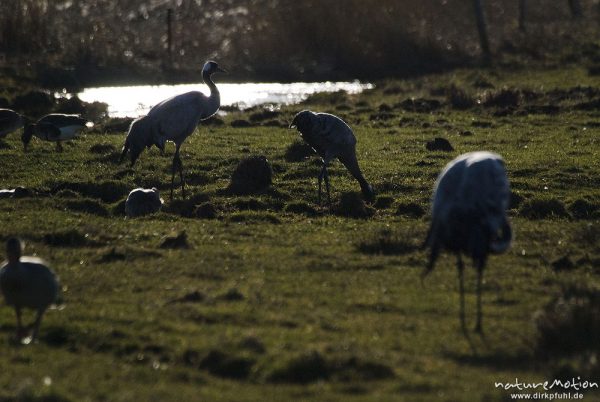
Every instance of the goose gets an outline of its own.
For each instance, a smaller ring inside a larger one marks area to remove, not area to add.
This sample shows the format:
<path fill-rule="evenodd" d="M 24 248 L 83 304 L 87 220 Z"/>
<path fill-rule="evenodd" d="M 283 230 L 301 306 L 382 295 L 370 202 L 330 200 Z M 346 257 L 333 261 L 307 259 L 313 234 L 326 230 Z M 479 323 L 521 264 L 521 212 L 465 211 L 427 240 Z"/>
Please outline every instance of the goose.
<path fill-rule="evenodd" d="M 150 189 L 137 188 L 131 191 L 126 199 L 125 210 L 128 217 L 132 217 L 141 216 L 157 212 L 162 208 L 163 202 L 157 189 L 153 187 Z"/>
<path fill-rule="evenodd" d="M 22 141 L 24 145 L 24 149 L 26 152 L 33 135 L 42 140 L 56 142 L 57 146 L 57 151 L 62 152 L 62 147 L 61 142 L 75 138 L 85 127 L 91 124 L 86 120 L 76 115 L 60 114 L 48 114 L 39 119 L 36 123 L 27 125 L 22 136 Z"/>
<path fill-rule="evenodd" d="M 316 113 L 308 110 L 304 110 L 295 115 L 289 128 L 297 128 L 303 140 L 310 145 L 313 149 L 322 159 L 323 164 L 318 179 L 318 200 L 321 205 L 322 183 L 324 178 L 329 205 L 331 203 L 328 172 L 327 167 L 331 161 L 337 158 L 348 170 L 359 183 L 363 196 L 368 201 L 373 201 L 375 194 L 373 188 L 365 179 L 359 167 L 356 155 L 356 139 L 351 128 L 340 118 L 334 115 L 326 113 Z"/>
<path fill-rule="evenodd" d="M 220 94 L 212 78 L 212 74 L 220 72 L 227 72 L 214 61 L 208 61 L 203 65 L 202 76 L 204 81 L 210 89 L 209 97 L 198 91 L 193 91 L 178 95 L 163 101 L 153 107 L 146 115 L 132 122 L 123 147 L 120 159 L 121 163 L 129 151 L 131 165 L 132 167 L 145 147 L 149 148 L 154 144 L 163 152 L 167 141 L 174 142 L 176 147 L 172 164 L 172 176 L 170 197 L 173 198 L 174 183 L 176 171 L 179 171 L 182 191 L 182 197 L 185 197 L 185 182 L 183 172 L 183 167 L 180 157 L 180 149 L 184 141 L 194 132 L 200 121 L 205 120 L 216 114 L 220 106 Z"/>
<path fill-rule="evenodd" d="M 17 320 L 17 340 L 27 343 L 35 341 L 37 337 L 42 317 L 47 308 L 56 301 L 59 289 L 58 281 L 55 274 L 38 258 L 22 256 L 23 246 L 20 240 L 16 238 L 9 238 L 6 244 L 7 260 L 0 268 L 0 288 L 7 305 L 14 307 Z M 37 314 L 33 327 L 32 337 L 23 340 L 24 332 L 21 319 L 21 311 L 24 307 L 35 310 Z"/>
<path fill-rule="evenodd" d="M 424 246 L 430 248 L 429 262 L 422 274 L 422 280 L 432 271 L 440 252 L 445 249 L 456 255 L 459 280 L 460 302 L 459 318 L 463 333 L 467 336 L 464 307 L 464 286 L 462 253 L 470 257 L 477 272 L 477 317 L 475 332 L 482 333 L 482 315 L 481 298 L 482 276 L 489 253 L 503 253 L 509 248 L 512 238 L 512 231 L 506 212 L 509 205 L 510 189 L 504 162 L 501 156 L 490 152 L 479 151 L 464 154 L 449 162 L 437 179 L 434 189 L 431 212 L 431 223 Z"/>
<path fill-rule="evenodd" d="M 0 109 L 0 139 L 4 138 L 9 134 L 19 129 L 23 126 L 25 122 L 25 118 L 21 115 L 14 111 L 10 109 Z"/>

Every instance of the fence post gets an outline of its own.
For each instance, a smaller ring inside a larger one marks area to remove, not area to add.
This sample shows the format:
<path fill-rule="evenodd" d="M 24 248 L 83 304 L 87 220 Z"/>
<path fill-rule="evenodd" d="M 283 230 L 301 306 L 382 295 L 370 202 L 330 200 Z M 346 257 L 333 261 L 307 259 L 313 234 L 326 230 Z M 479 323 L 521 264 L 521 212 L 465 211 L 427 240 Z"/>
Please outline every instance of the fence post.
<path fill-rule="evenodd" d="M 491 60 L 491 56 L 488 37 L 487 32 L 487 26 L 484 13 L 483 6 L 483 0 L 474 0 L 474 7 L 481 48 L 482 50 L 484 64 L 490 64 Z"/>

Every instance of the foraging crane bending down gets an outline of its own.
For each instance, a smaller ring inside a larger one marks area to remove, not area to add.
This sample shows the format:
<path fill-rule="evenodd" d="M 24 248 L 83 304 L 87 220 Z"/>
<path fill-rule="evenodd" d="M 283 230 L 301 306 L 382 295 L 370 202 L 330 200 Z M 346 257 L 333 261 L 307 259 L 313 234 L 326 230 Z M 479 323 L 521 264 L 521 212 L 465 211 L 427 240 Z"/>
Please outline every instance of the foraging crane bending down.
<path fill-rule="evenodd" d="M 25 120 L 23 116 L 12 110 L 8 109 L 0 109 L 0 139 L 5 137 L 12 132 L 19 129 L 19 128 L 23 127 Z"/>
<path fill-rule="evenodd" d="M 39 119 L 36 123 L 27 125 L 21 138 L 24 145 L 24 150 L 26 151 L 33 135 L 42 140 L 56 142 L 57 151 L 62 151 L 61 141 L 70 140 L 74 138 L 87 126 L 91 123 L 77 115 L 59 114 L 49 114 Z"/>
<path fill-rule="evenodd" d="M 327 165 L 337 157 L 359 183 L 364 198 L 371 202 L 374 198 L 374 191 L 372 187 L 365 179 L 359 167 L 356 155 L 356 139 L 351 128 L 340 117 L 325 113 L 315 113 L 311 111 L 305 110 L 298 113 L 290 124 L 290 128 L 297 128 L 301 136 L 323 160 L 323 166 L 318 178 L 319 190 L 318 194 L 319 204 L 321 203 L 322 183 L 324 178 L 329 203 L 331 203 Z"/>
<path fill-rule="evenodd" d="M 213 61 L 207 61 L 204 66 L 202 72 L 203 79 L 210 89 L 210 96 L 206 96 L 200 92 L 194 91 L 172 97 L 154 106 L 147 115 L 134 121 L 131 125 L 123 147 L 120 161 L 121 163 L 124 158 L 129 151 L 132 167 L 145 147 L 149 148 L 153 145 L 164 151 L 165 141 L 173 141 L 176 146 L 172 167 L 171 200 L 173 196 L 174 181 L 176 169 L 180 174 L 182 194 L 185 198 L 183 167 L 179 154 L 180 148 L 185 139 L 193 133 L 201 120 L 206 120 L 217 112 L 220 106 L 220 94 L 211 77 L 215 72 L 226 72 Z"/>
<path fill-rule="evenodd" d="M 481 292 L 483 270 L 489 253 L 502 253 L 509 248 L 513 236 L 506 212 L 509 205 L 510 191 L 504 163 L 499 155 L 487 152 L 472 152 L 460 156 L 449 163 L 438 177 L 434 189 L 431 225 L 424 246 L 430 247 L 431 251 L 428 263 L 422 274 L 422 279 L 432 271 L 440 250 L 445 249 L 456 254 L 460 292 L 460 321 L 463 332 L 467 335 L 464 312 L 464 293 L 462 252 L 471 258 L 477 271 L 477 318 L 475 331 L 482 333 Z"/>
<path fill-rule="evenodd" d="M 21 320 L 21 308 L 28 308 L 36 310 L 37 316 L 33 328 L 33 332 L 28 343 L 35 340 L 37 336 L 43 313 L 57 298 L 59 286 L 56 276 L 40 259 L 31 257 L 22 257 L 22 242 L 16 238 L 10 238 L 6 244 L 7 257 L 8 261 L 0 267 L 0 288 L 7 304 L 15 308 L 17 323 L 17 339 L 21 341 L 23 334 Z"/>

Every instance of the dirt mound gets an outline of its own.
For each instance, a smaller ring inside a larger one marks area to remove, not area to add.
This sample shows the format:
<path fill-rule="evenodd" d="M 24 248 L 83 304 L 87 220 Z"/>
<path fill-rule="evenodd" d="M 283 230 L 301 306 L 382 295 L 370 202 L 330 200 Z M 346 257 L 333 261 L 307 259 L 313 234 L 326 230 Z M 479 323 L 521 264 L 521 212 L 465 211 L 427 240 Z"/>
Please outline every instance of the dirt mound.
<path fill-rule="evenodd" d="M 196 368 L 206 370 L 213 375 L 224 378 L 237 379 L 247 379 L 251 373 L 252 367 L 256 364 L 255 359 L 244 356 L 238 356 L 217 349 L 213 349 L 203 356 L 198 351 L 190 350 L 183 353 L 183 360 L 186 365 L 196 367 Z"/>
<path fill-rule="evenodd" d="M 348 382 L 377 380 L 391 378 L 395 376 L 393 369 L 381 363 L 366 361 L 354 356 L 343 358 L 333 358 L 329 359 L 323 356 L 320 353 L 312 351 L 292 358 L 275 369 L 267 375 L 267 380 L 274 383 L 289 383 L 306 384 L 317 381 L 324 380 L 343 381 Z"/>
<path fill-rule="evenodd" d="M 177 199 L 173 200 L 167 205 L 163 209 L 165 212 L 178 215 L 189 218 L 196 217 L 198 212 L 197 208 L 201 205 L 209 201 L 209 196 L 204 193 L 197 193 L 186 199 Z"/>
<path fill-rule="evenodd" d="M 256 193 L 265 190 L 271 185 L 273 172 L 271 165 L 265 156 L 252 156 L 242 159 L 237 166 L 232 176 L 228 191 L 233 194 L 242 195 Z"/>
<path fill-rule="evenodd" d="M 123 133 L 128 131 L 131 124 L 134 119 L 126 117 L 124 118 L 111 118 L 108 123 L 103 126 L 103 131 L 106 133 Z"/>
<path fill-rule="evenodd" d="M 589 352 L 596 354 L 600 352 L 600 290 L 579 285 L 564 288 L 561 295 L 557 297 L 536 314 L 535 321 L 538 332 L 536 343 L 536 352 L 543 357 L 555 357 L 566 356 Z"/>
<path fill-rule="evenodd" d="M 263 223 L 280 224 L 281 220 L 274 214 L 266 212 L 245 211 L 243 212 L 234 213 L 229 216 L 229 220 L 232 222 L 249 223 Z"/>
<path fill-rule="evenodd" d="M 251 127 L 252 125 L 249 121 L 241 119 L 236 119 L 238 120 L 234 120 L 230 123 L 231 127 L 238 128 L 242 128 Z"/>
<path fill-rule="evenodd" d="M 514 108 L 518 107 L 522 99 L 522 95 L 520 90 L 512 88 L 503 88 L 496 91 L 486 91 L 483 96 L 482 103 L 485 107 L 500 107 L 504 108 L 509 107 Z"/>
<path fill-rule="evenodd" d="M 439 109 L 443 106 L 440 101 L 434 99 L 414 98 L 409 98 L 395 105 L 395 107 L 399 107 L 407 111 L 421 113 L 428 113 Z"/>
<path fill-rule="evenodd" d="M 394 201 L 394 198 L 390 196 L 378 196 L 373 205 L 374 208 L 379 210 L 381 209 L 385 209 L 389 208 L 393 205 Z"/>
<path fill-rule="evenodd" d="M 360 241 L 356 244 L 356 248 L 361 252 L 367 254 L 396 255 L 402 255 L 411 253 L 419 249 L 418 239 L 411 233 L 393 233 L 390 229 L 385 229 L 377 233 L 373 234 Z"/>
<path fill-rule="evenodd" d="M 284 159 L 288 162 L 301 162 L 315 154 L 315 151 L 307 144 L 303 141 L 297 140 L 290 144 L 287 148 L 284 155 Z"/>
<path fill-rule="evenodd" d="M 55 194 L 62 190 L 70 190 L 79 194 L 85 197 L 100 199 L 104 202 L 108 202 L 111 203 L 119 200 L 129 193 L 129 187 L 124 183 L 117 181 L 106 181 L 104 182 L 67 182 L 55 183 L 50 185 L 52 194 Z"/>
<path fill-rule="evenodd" d="M 159 248 L 168 249 L 186 249 L 190 248 L 188 241 L 187 233 L 183 230 L 181 233 L 175 236 L 170 236 L 165 238 L 161 244 Z"/>
<path fill-rule="evenodd" d="M 454 150 L 454 149 L 448 140 L 444 138 L 438 137 L 435 138 L 435 139 L 426 143 L 426 149 L 430 151 L 439 151 L 450 152 Z"/>
<path fill-rule="evenodd" d="M 333 208 L 335 214 L 341 216 L 356 218 L 367 218 L 373 216 L 376 210 L 370 206 L 366 205 L 361 194 L 356 192 L 346 192 L 341 195 L 339 202 Z"/>
<path fill-rule="evenodd" d="M 81 233 L 74 229 L 69 230 L 49 233 L 44 235 L 43 240 L 47 245 L 61 247 L 80 247 L 96 245 L 90 240 L 88 235 Z"/>
<path fill-rule="evenodd" d="M 595 213 L 599 210 L 599 206 L 585 199 L 577 199 L 572 203 L 568 206 L 568 210 L 574 218 L 581 219 L 588 219 L 592 218 L 596 215 Z"/>
<path fill-rule="evenodd" d="M 524 201 L 519 209 L 519 214 L 525 218 L 537 220 L 537 219 L 554 218 L 567 218 L 570 216 L 563 202 L 554 198 L 535 198 Z"/>
<path fill-rule="evenodd" d="M 219 214 L 218 210 L 215 205 L 210 202 L 204 202 L 196 207 L 194 211 L 194 216 L 198 218 L 205 219 L 216 219 Z"/>
<path fill-rule="evenodd" d="M 89 153 L 100 154 L 108 154 L 116 151 L 116 150 L 115 146 L 109 143 L 101 143 L 93 145 L 89 148 Z"/>
<path fill-rule="evenodd" d="M 293 202 L 285 205 L 284 211 L 289 213 L 300 214 L 308 216 L 314 216 L 318 215 L 317 210 L 307 203 L 303 202 Z"/>
<path fill-rule="evenodd" d="M 251 113 L 248 119 L 252 122 L 259 122 L 261 121 L 274 119 L 280 116 L 281 112 L 280 111 L 263 109 L 264 110 Z"/>
<path fill-rule="evenodd" d="M 463 110 L 469 109 L 475 105 L 475 99 L 462 89 L 454 85 L 453 85 L 446 89 L 445 94 L 448 102 L 454 109 Z"/>
<path fill-rule="evenodd" d="M 419 204 L 411 202 L 405 203 L 404 202 L 399 204 L 396 211 L 396 215 L 401 216 L 405 216 L 415 218 L 419 218 L 425 215 L 425 211 Z"/>
<path fill-rule="evenodd" d="M 108 210 L 99 202 L 95 200 L 89 199 L 81 199 L 79 200 L 68 200 L 64 202 L 64 208 L 71 211 L 86 213 L 99 216 L 105 217 L 109 215 Z"/>

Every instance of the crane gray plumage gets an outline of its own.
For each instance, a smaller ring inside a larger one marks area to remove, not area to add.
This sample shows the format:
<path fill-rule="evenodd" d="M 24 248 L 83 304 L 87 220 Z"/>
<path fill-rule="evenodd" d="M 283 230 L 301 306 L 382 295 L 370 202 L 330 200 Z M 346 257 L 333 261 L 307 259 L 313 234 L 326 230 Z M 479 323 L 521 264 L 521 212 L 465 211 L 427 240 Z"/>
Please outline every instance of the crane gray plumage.
<path fill-rule="evenodd" d="M 62 147 L 61 142 L 73 139 L 90 123 L 87 120 L 77 115 L 61 114 L 48 114 L 39 119 L 37 122 L 27 125 L 22 136 L 22 141 L 26 151 L 32 137 L 35 136 L 40 139 L 46 141 L 56 142 L 58 151 L 62 151 Z"/>
<path fill-rule="evenodd" d="M 21 309 L 26 308 L 35 310 L 37 314 L 33 327 L 33 332 L 31 336 L 31 342 L 37 337 L 42 317 L 47 308 L 56 301 L 59 290 L 58 280 L 53 272 L 40 259 L 31 257 L 22 257 L 22 245 L 19 239 L 11 238 L 6 242 L 7 260 L 0 268 L 0 287 L 7 305 L 15 308 L 17 323 L 17 339 L 21 340 L 23 334 L 21 318 Z"/>
<path fill-rule="evenodd" d="M 120 162 L 129 152 L 132 167 L 145 147 L 150 148 L 153 144 L 163 151 L 166 141 L 173 141 L 176 146 L 172 167 L 171 198 L 173 197 L 174 180 L 176 171 L 179 170 L 183 197 L 185 196 L 183 168 L 179 153 L 181 146 L 185 139 L 193 133 L 200 121 L 205 120 L 216 114 L 220 106 L 220 94 L 211 77 L 214 73 L 226 71 L 219 67 L 215 61 L 207 61 L 204 66 L 202 72 L 203 79 L 210 89 L 210 96 L 206 96 L 198 91 L 194 91 L 175 96 L 163 101 L 152 108 L 147 115 L 132 122 L 123 147 Z"/>
<path fill-rule="evenodd" d="M 159 191 L 155 188 L 150 189 L 136 188 L 130 192 L 126 200 L 125 209 L 127 216 L 132 217 L 142 216 L 145 215 L 160 211 L 164 201 L 160 198 Z"/>
<path fill-rule="evenodd" d="M 430 255 L 428 263 L 422 275 L 422 279 L 432 271 L 440 252 L 445 249 L 456 254 L 460 291 L 460 319 L 462 328 L 465 334 L 463 264 L 461 255 L 464 254 L 472 258 L 474 266 L 477 270 L 477 320 L 475 328 L 476 332 L 482 332 L 481 291 L 483 270 L 489 253 L 502 253 L 509 248 L 512 238 L 512 232 L 506 211 L 509 206 L 510 194 L 509 184 L 503 160 L 499 155 L 488 152 L 473 152 L 459 156 L 448 164 L 439 176 L 435 185 L 431 212 L 432 218 L 430 227 L 424 246 L 430 248 Z"/>
<path fill-rule="evenodd" d="M 4 138 L 9 134 L 21 128 L 25 123 L 25 118 L 21 115 L 13 110 L 0 108 L 0 139 Z"/>
<path fill-rule="evenodd" d="M 311 111 L 305 110 L 298 113 L 290 124 L 290 128 L 296 128 L 305 142 L 309 144 L 318 155 L 322 158 L 323 166 L 318 177 L 319 191 L 317 195 L 321 204 L 322 182 L 324 178 L 329 203 L 331 203 L 327 167 L 331 161 L 337 158 L 348 170 L 359 183 L 364 198 L 369 201 L 373 200 L 375 194 L 373 188 L 365 179 L 359 167 L 356 155 L 356 138 L 352 130 L 347 123 L 335 115 L 324 113 L 315 113 Z"/>

